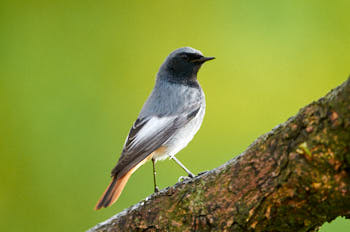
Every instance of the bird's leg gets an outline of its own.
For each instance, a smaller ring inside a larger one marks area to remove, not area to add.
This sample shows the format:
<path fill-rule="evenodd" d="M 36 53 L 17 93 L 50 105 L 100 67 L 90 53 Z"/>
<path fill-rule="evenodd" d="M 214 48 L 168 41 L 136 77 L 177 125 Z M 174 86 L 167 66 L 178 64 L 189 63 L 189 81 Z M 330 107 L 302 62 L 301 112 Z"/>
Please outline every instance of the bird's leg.
<path fill-rule="evenodd" d="M 180 167 L 186 171 L 189 177 L 193 178 L 196 176 L 186 168 L 177 158 L 174 157 L 176 156 L 172 156 L 171 159 L 175 161 Z"/>
<path fill-rule="evenodd" d="M 158 192 L 159 190 L 158 186 L 157 188 L 156 179 L 156 175 L 155 162 L 156 162 L 154 158 L 152 158 L 153 168 L 153 172 L 154 186 L 154 192 Z"/>

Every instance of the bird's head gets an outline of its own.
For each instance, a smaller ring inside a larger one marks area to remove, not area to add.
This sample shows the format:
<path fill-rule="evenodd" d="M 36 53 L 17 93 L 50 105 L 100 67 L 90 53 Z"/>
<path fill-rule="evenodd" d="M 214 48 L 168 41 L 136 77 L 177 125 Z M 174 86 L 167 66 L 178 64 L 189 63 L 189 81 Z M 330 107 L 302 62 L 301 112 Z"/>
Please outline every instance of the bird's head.
<path fill-rule="evenodd" d="M 175 50 L 168 56 L 162 65 L 160 69 L 159 75 L 163 78 L 170 79 L 170 81 L 178 81 L 183 82 L 183 81 L 196 79 L 197 73 L 204 62 L 214 59 L 214 57 L 206 57 L 199 51 L 190 47 L 184 47 Z"/>

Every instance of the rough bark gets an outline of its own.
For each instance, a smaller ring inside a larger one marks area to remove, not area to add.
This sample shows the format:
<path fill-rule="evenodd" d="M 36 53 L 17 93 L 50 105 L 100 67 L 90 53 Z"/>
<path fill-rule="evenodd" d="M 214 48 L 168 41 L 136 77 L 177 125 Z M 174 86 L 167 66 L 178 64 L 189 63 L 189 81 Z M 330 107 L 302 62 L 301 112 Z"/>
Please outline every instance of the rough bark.
<path fill-rule="evenodd" d="M 298 114 L 259 138 L 242 154 L 223 165 L 191 180 L 184 181 L 155 194 L 134 206 L 116 215 L 107 221 L 92 228 L 89 232 L 114 231 L 316 231 L 324 222 L 333 220 L 338 216 L 350 217 L 350 77 L 347 81 L 316 102 L 312 103 L 300 110 Z"/>

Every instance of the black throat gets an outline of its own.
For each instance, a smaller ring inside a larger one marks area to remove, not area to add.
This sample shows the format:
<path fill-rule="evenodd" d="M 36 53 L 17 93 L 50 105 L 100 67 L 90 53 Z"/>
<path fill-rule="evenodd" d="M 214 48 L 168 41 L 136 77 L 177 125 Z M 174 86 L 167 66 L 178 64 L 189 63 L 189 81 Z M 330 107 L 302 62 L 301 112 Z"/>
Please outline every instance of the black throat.
<path fill-rule="evenodd" d="M 179 84 L 195 88 L 200 88 L 197 78 L 197 76 L 196 74 L 190 77 L 185 77 L 181 75 L 166 75 L 168 76 L 162 78 L 171 83 Z"/>
<path fill-rule="evenodd" d="M 162 75 L 162 79 L 166 79 L 168 82 L 185 85 L 186 86 L 197 88 L 200 88 L 197 78 L 197 74 L 200 67 L 200 66 L 194 68 L 180 71 L 179 70 L 175 70 L 171 68 L 169 68 L 166 70 L 167 75 Z"/>

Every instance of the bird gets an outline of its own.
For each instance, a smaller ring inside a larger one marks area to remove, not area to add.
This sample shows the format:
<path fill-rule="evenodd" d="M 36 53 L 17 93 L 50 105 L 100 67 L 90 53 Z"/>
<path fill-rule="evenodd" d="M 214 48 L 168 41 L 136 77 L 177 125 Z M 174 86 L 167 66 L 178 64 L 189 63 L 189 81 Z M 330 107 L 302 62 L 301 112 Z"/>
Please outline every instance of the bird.
<path fill-rule="evenodd" d="M 153 166 L 153 171 L 154 191 L 158 193 L 158 188 L 156 182 L 156 170 L 155 165 L 156 161 L 168 158 L 173 160 L 182 168 L 187 172 L 188 176 L 193 178 L 194 174 L 187 169 L 174 155 L 181 151 L 191 141 L 201 126 L 205 113 L 206 105 L 204 93 L 197 79 L 197 74 L 202 65 L 207 61 L 215 59 L 215 57 L 206 57 L 200 51 L 190 47 L 183 47 L 177 49 L 169 54 L 159 69 L 153 90 L 144 104 L 125 141 L 121 155 L 116 165 L 111 172 L 112 180 L 95 206 L 95 210 L 108 207 L 116 202 L 130 177 L 137 169 L 147 161 L 152 160 Z"/>

